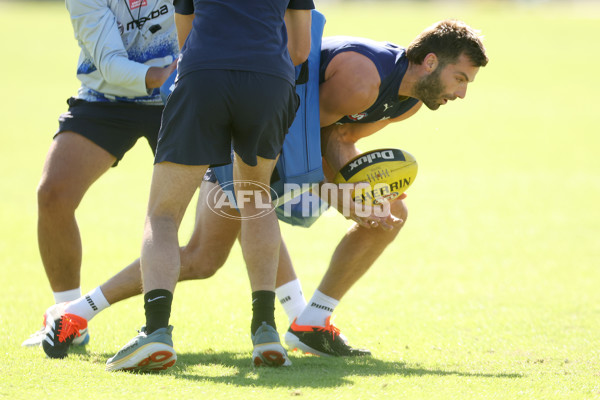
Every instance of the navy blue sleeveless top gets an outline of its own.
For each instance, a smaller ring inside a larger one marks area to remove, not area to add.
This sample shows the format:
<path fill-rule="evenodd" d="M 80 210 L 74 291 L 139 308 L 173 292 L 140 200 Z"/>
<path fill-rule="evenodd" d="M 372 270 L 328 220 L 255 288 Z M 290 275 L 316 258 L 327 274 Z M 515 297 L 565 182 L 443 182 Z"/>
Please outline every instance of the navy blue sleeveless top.
<path fill-rule="evenodd" d="M 389 42 L 379 42 L 368 39 L 344 36 L 335 36 L 323 38 L 321 50 L 320 73 L 319 79 L 321 84 L 324 80 L 325 70 L 335 55 L 349 51 L 360 53 L 373 61 L 379 73 L 381 80 L 378 97 L 372 106 L 360 113 L 346 116 L 337 121 L 338 124 L 349 123 L 368 123 L 400 116 L 417 104 L 419 99 L 408 97 L 399 98 L 398 91 L 402 80 L 408 67 L 408 62 L 405 49 Z"/>
<path fill-rule="evenodd" d="M 175 0 L 176 12 L 186 15 L 194 13 L 193 27 L 183 47 L 178 65 L 179 78 L 192 71 L 207 69 L 221 69 L 249 71 L 263 73 L 283 78 L 294 84 L 295 80 L 295 70 L 287 49 L 287 34 L 284 22 L 284 15 L 289 3 L 291 8 L 309 9 L 309 7 L 294 7 L 295 0 L 262 0 L 258 1 L 238 0 Z M 297 3 L 307 3 L 305 0 Z"/>

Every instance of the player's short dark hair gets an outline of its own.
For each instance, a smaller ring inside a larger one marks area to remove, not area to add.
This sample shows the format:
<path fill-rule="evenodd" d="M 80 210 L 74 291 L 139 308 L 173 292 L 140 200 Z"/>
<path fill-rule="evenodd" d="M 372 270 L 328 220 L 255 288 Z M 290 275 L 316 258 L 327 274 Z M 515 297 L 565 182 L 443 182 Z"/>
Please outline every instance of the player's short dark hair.
<path fill-rule="evenodd" d="M 447 19 L 436 23 L 426 29 L 414 39 L 407 49 L 407 57 L 409 61 L 420 65 L 427 54 L 434 53 L 443 65 L 456 63 L 461 55 L 464 54 L 470 59 L 474 66 L 479 67 L 485 66 L 488 62 L 484 47 L 482 43 L 480 32 L 472 28 L 462 21 L 457 20 Z"/>

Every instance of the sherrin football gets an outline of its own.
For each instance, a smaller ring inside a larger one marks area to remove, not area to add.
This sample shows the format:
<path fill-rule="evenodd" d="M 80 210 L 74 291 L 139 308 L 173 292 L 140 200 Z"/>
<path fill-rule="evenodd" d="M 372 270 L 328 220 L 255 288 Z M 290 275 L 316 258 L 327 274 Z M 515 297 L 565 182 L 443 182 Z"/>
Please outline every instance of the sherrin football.
<path fill-rule="evenodd" d="M 334 179 L 334 184 L 367 182 L 371 185 L 370 190 L 357 190 L 352 192 L 352 197 L 355 202 L 370 205 L 382 203 L 384 199 L 391 202 L 397 198 L 409 188 L 416 178 L 418 166 L 415 158 L 407 152 L 399 149 L 385 148 L 366 152 L 355 157 L 340 169 Z"/>

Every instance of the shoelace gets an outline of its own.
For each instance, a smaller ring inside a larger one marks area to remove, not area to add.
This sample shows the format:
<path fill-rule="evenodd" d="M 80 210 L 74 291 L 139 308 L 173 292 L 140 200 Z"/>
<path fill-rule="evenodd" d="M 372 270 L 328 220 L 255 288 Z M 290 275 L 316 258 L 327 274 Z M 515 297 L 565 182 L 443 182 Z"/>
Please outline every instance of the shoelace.
<path fill-rule="evenodd" d="M 341 332 L 340 329 L 335 326 L 331 322 L 329 316 L 326 321 L 326 323 L 325 327 L 318 327 L 318 331 L 330 332 L 332 333 L 332 337 L 335 342 L 336 335 L 337 336 L 339 336 Z"/>
<path fill-rule="evenodd" d="M 64 342 L 71 337 L 80 336 L 80 329 L 79 325 L 76 321 L 65 314 L 62 318 L 61 323 L 61 329 L 58 338 L 59 342 Z"/>

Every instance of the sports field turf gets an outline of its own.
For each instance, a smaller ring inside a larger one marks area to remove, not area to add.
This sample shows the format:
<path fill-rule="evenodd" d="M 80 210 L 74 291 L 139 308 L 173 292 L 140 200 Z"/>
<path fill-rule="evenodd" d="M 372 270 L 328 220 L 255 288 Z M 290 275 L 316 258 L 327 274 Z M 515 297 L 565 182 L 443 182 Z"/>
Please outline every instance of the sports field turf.
<path fill-rule="evenodd" d="M 325 35 L 346 34 L 406 44 L 423 28 L 442 18 L 456 17 L 483 31 L 490 61 L 470 86 L 465 100 L 458 100 L 434 112 L 424 109 L 414 117 L 361 142 L 361 150 L 395 146 L 411 152 L 419 160 L 419 174 L 408 194 L 409 219 L 398 239 L 336 309 L 336 323 L 353 344 L 371 349 L 375 357 L 360 360 L 334 359 L 291 354 L 294 365 L 288 369 L 251 369 L 250 364 L 250 291 L 241 254 L 237 245 L 225 267 L 210 280 L 184 283 L 177 287 L 172 318 L 178 362 L 170 371 L 155 376 L 104 372 L 104 364 L 144 323 L 141 297 L 120 303 L 96 317 L 90 324 L 92 340 L 85 350 L 74 351 L 66 360 L 47 360 L 40 349 L 20 349 L 20 342 L 40 326 L 43 311 L 53 300 L 39 259 L 36 237 L 36 187 L 58 115 L 66 109 L 65 99 L 76 92 L 75 65 L 78 51 L 63 3 L 0 3 L 1 100 L 0 189 L 0 399 L 277 399 L 293 397 L 312 399 L 600 399 L 600 119 L 598 29 L 600 25 L 600 7 L 597 3 L 499 2 L 362 2 L 353 4 L 325 2 L 319 6 L 328 19 Z M 152 161 L 148 148 L 141 141 L 116 169 L 109 172 L 92 189 L 77 212 L 84 244 L 82 290 L 89 291 L 138 256 Z M 281 226 L 307 296 L 312 295 L 335 245 L 350 223 L 336 214 L 327 214 L 311 230 Z M 281 334 L 287 329 L 287 319 L 279 306 L 276 319 Z M 191 230 L 191 211 L 180 232 L 184 242 Z"/>

